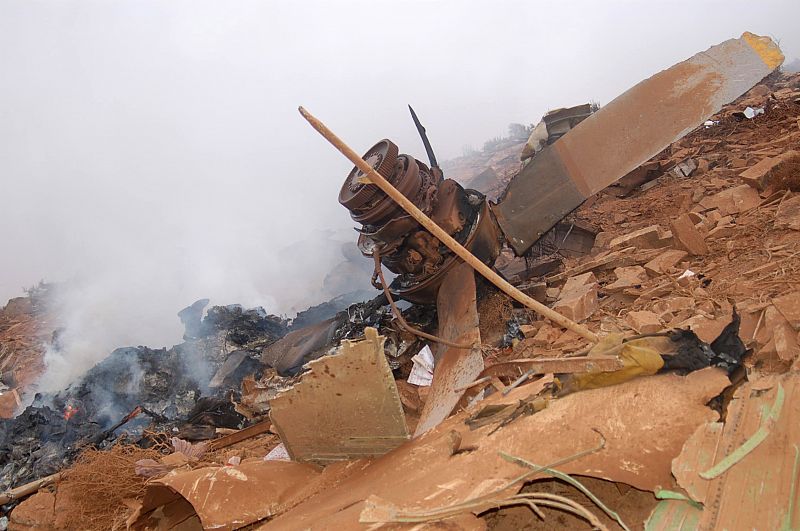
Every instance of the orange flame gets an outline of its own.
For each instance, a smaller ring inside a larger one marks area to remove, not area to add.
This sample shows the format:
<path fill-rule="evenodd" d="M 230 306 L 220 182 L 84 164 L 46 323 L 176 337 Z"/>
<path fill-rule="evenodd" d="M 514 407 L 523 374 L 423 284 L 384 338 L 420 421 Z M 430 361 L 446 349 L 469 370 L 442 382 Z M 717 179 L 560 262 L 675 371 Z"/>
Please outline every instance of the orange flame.
<path fill-rule="evenodd" d="M 68 420 L 78 412 L 78 408 L 74 407 L 71 405 L 67 405 L 64 412 L 63 419 Z"/>

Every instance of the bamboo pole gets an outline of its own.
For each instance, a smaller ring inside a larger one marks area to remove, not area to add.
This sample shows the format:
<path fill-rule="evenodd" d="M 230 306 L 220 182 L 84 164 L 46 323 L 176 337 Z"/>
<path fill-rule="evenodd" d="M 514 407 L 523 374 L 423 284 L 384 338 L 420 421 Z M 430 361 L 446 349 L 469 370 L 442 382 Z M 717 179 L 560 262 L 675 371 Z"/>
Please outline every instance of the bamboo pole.
<path fill-rule="evenodd" d="M 298 110 L 305 119 L 326 139 L 347 158 L 376 185 L 399 205 L 418 222 L 458 256 L 488 280 L 508 295 L 540 315 L 594 343 L 598 342 L 598 336 L 583 326 L 567 318 L 523 293 L 478 259 L 421 211 L 408 199 L 398 191 L 382 176 L 376 171 L 320 121 L 301 106 Z"/>
<path fill-rule="evenodd" d="M 16 488 L 11 489 L 0 493 L 0 505 L 8 504 L 11 501 L 25 497 L 36 492 L 43 487 L 55 482 L 60 478 L 61 474 L 60 472 L 39 479 Z"/>
<path fill-rule="evenodd" d="M 210 443 L 210 448 L 214 450 L 218 450 L 251 438 L 269 431 L 272 425 L 271 420 L 265 420 L 248 427 L 213 440 Z"/>

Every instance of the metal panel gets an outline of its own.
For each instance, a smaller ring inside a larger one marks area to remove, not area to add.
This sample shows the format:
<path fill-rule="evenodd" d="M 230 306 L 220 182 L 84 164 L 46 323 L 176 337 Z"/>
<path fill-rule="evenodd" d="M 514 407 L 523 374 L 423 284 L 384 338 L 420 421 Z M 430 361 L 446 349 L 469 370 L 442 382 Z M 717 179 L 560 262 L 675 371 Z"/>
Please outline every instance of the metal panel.
<path fill-rule="evenodd" d="M 270 417 L 292 459 L 323 464 L 334 461 L 381 455 L 405 442 L 409 438 L 404 415 L 393 376 L 385 357 L 383 347 L 384 339 L 374 328 L 366 328 L 364 341 L 344 341 L 338 354 L 323 357 L 308 364 L 311 371 L 304 374 L 300 382 L 270 402 L 271 410 Z"/>

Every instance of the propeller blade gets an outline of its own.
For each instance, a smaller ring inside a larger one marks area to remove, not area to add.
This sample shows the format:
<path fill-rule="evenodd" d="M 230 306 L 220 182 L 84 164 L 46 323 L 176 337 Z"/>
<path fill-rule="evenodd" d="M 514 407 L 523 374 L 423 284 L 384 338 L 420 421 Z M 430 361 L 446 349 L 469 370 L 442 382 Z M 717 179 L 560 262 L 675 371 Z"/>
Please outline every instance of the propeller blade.
<path fill-rule="evenodd" d="M 513 178 L 493 209 L 498 221 L 510 244 L 521 255 L 560 220 L 594 194 L 610 185 L 700 125 L 724 105 L 742 95 L 780 65 L 785 57 L 772 39 L 745 32 L 741 38 L 728 40 L 654 75 L 636 85 L 587 118 L 537 155 L 522 171 Z"/>

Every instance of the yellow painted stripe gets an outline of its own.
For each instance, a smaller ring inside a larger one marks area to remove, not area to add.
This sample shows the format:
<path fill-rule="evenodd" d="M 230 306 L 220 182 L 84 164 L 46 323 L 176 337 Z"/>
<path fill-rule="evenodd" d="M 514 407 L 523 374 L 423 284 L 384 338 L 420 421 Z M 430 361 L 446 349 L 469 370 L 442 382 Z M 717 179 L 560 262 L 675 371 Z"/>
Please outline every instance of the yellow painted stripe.
<path fill-rule="evenodd" d="M 777 44 L 770 37 L 761 36 L 748 32 L 743 32 L 742 38 L 759 56 L 766 65 L 772 70 L 776 68 L 782 64 L 784 60 L 784 56 Z"/>

